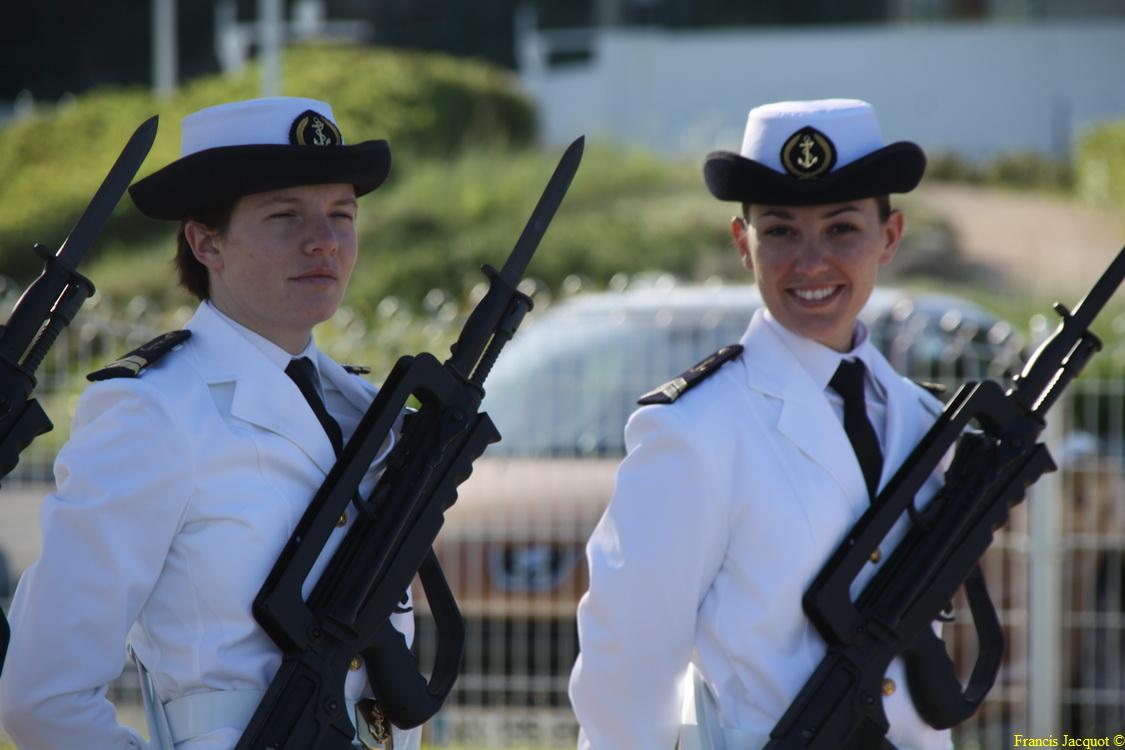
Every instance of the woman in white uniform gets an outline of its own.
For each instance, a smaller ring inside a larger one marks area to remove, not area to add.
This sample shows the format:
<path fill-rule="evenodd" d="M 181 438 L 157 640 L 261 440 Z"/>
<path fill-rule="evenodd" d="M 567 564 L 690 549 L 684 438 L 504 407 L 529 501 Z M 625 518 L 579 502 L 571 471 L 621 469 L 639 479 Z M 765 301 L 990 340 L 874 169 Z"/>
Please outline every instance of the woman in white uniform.
<path fill-rule="evenodd" d="M 279 97 L 226 104 L 198 111 L 183 120 L 181 158 L 132 186 L 131 197 L 146 216 L 181 221 L 176 261 L 181 284 L 201 300 L 185 330 L 166 334 L 96 374 L 79 402 L 70 439 L 55 464 L 56 488 L 42 503 L 43 553 L 19 582 L 11 613 L 13 637 L 0 687 L 0 721 L 22 750 L 147 748 L 135 730 L 118 725 L 105 689 L 125 666 L 126 641 L 145 668 L 153 746 L 186 750 L 231 750 L 280 663 L 280 651 L 252 617 L 250 605 L 302 514 L 375 394 L 375 388 L 318 350 L 311 329 L 336 313 L 357 257 L 357 197 L 378 188 L 390 169 L 390 152 L 384 140 L 345 145 L 328 104 L 310 99 Z M 370 695 L 361 658 L 354 660 L 344 690 L 351 703 Z M 345 515 L 306 585 L 306 594 L 354 519 Z M 414 634 L 409 599 L 391 619 L 409 642 Z M 421 730 L 394 730 L 394 748 L 417 748 Z M 390 434 L 362 489 L 370 490 L 395 436 Z"/>
<path fill-rule="evenodd" d="M 627 456 L 619 468 L 614 495 L 587 547 L 591 586 L 578 607 L 580 655 L 572 674 L 569 694 L 581 725 L 579 748 L 656 750 L 696 746 L 697 736 L 681 735 L 681 709 L 694 684 L 711 696 L 698 704 L 707 711 L 715 745 L 734 750 L 759 749 L 825 652 L 825 645 L 802 611 L 801 597 L 831 552 L 935 419 L 941 405 L 925 391 L 898 375 L 872 344 L 858 314 L 871 294 L 880 268 L 893 259 L 904 230 L 903 214 L 889 206 L 888 194 L 912 190 L 921 179 L 926 160 L 919 147 L 907 141 L 885 145 L 871 106 L 855 99 L 773 103 L 750 111 L 741 151 L 709 154 L 703 172 L 715 197 L 743 204 L 730 229 L 745 268 L 753 272 L 765 307 L 754 315 L 742 340 L 645 397 L 626 427 Z M 901 665 L 896 659 L 882 684 L 890 741 L 903 750 L 937 750 L 951 747 L 949 733 L 927 727 L 911 705 Z M 857 590 L 878 567 L 875 555 L 856 584 Z M 698 682 L 686 678 L 690 664 L 699 675 Z M 936 476 L 922 494 L 936 490 Z"/>

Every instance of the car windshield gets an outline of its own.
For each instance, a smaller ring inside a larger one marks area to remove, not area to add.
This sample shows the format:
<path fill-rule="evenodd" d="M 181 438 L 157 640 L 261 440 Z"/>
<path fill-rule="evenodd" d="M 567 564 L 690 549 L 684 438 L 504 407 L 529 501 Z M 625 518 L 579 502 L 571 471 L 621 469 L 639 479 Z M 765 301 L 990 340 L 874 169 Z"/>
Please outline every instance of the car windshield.
<path fill-rule="evenodd" d="M 489 449 L 490 454 L 529 456 L 596 456 L 624 454 L 623 427 L 641 395 L 725 344 L 737 343 L 754 308 L 745 306 L 740 309 L 707 311 L 696 315 L 672 310 L 640 311 L 621 309 L 615 311 L 579 310 L 546 316 L 520 333 L 501 357 L 487 384 L 489 392 L 484 405 L 504 437 L 502 443 Z"/>
<path fill-rule="evenodd" d="M 623 428 L 640 395 L 671 379 L 722 346 L 738 342 L 760 301 L 755 287 L 700 288 L 673 294 L 605 294 L 580 297 L 557 305 L 529 321 L 505 349 L 487 382 L 487 396 L 483 405 L 504 438 L 487 454 L 526 457 L 618 457 L 624 454 Z M 949 298 L 914 299 L 897 292 L 878 289 L 861 316 L 871 329 L 872 340 L 905 375 L 949 382 L 993 374 L 1000 345 L 989 340 L 1003 324 L 966 302 Z M 1010 349 L 1011 335 L 1002 343 Z"/>

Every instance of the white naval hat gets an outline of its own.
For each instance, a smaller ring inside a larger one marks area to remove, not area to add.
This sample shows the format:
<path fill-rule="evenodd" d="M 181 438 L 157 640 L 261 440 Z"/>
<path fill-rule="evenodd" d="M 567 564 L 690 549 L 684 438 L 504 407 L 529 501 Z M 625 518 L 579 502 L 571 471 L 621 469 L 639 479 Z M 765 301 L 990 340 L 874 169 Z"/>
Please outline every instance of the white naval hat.
<path fill-rule="evenodd" d="M 299 185 L 339 182 L 354 184 L 357 196 L 374 190 L 385 180 L 390 168 L 390 150 L 385 140 L 366 141 L 355 145 L 346 145 L 328 104 L 319 100 L 294 97 L 270 97 L 217 105 L 192 113 L 182 120 L 181 158 L 130 186 L 130 195 L 141 212 L 158 219 L 183 219 L 196 217 L 213 206 L 249 194 Z"/>
<path fill-rule="evenodd" d="M 828 99 L 824 100 L 780 102 L 756 107 L 749 112 L 740 153 L 714 151 L 705 160 L 704 175 L 709 189 L 718 199 L 776 205 L 805 205 L 837 202 L 913 190 L 925 170 L 925 155 L 915 143 L 902 141 L 885 146 L 872 105 L 856 99 Z"/>

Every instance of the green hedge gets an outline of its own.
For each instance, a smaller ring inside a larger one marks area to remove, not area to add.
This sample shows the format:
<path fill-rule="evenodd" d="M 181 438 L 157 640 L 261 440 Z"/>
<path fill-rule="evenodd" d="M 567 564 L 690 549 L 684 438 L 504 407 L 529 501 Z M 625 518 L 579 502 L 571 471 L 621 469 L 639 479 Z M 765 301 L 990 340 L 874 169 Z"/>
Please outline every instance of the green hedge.
<path fill-rule="evenodd" d="M 154 113 L 162 118 L 156 142 L 139 177 L 171 161 L 178 155 L 181 117 L 205 106 L 259 95 L 260 70 L 253 64 L 231 77 L 207 77 L 190 82 L 169 99 L 156 99 L 145 89 L 100 90 L 0 128 L 0 273 L 25 279 L 40 267 L 29 246 L 36 241 L 56 248 L 73 225 L 135 126 Z M 515 146 L 530 144 L 536 131 L 535 111 L 509 74 L 490 66 L 433 54 L 376 51 L 352 46 L 322 45 L 286 49 L 283 59 L 283 94 L 328 99 L 347 139 L 352 142 L 373 138 L 388 138 L 396 157 L 420 154 L 445 157 L 467 148 Z M 101 238 L 104 244 L 132 243 L 163 232 L 161 224 L 146 220 L 124 200 Z"/>
<path fill-rule="evenodd" d="M 1081 198 L 1095 205 L 1119 211 L 1125 211 L 1125 121 L 1117 121 L 1090 130 L 1081 137 L 1076 152 L 1077 191 Z"/>

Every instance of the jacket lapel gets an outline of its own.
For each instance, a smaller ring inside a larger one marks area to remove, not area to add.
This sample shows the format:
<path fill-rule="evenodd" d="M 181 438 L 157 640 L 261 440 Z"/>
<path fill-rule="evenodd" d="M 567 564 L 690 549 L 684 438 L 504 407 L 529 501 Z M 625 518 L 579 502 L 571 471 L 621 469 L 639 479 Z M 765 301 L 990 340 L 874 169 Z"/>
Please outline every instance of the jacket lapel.
<path fill-rule="evenodd" d="M 286 374 L 221 318 L 206 304 L 202 304 L 186 327 L 193 332 L 192 342 L 197 366 L 208 385 L 234 383 L 234 390 L 230 405 L 230 416 L 281 436 L 296 445 L 327 475 L 337 460 L 331 442 L 296 386 Z"/>
<path fill-rule="evenodd" d="M 350 373 L 320 350 L 318 364 L 322 377 L 333 384 L 340 392 L 362 415 L 366 413 L 379 389 L 363 378 Z M 376 464 L 383 460 L 397 441 L 397 433 L 401 428 L 401 414 L 385 439 L 372 463 Z"/>
<path fill-rule="evenodd" d="M 895 371 L 886 359 L 876 351 L 872 359 L 872 372 L 887 391 L 887 417 L 884 464 L 880 484 L 880 488 L 893 476 L 936 419 L 936 414 L 925 404 L 926 394 Z"/>
<path fill-rule="evenodd" d="M 742 356 L 747 368 L 749 387 L 781 401 L 776 427 L 779 433 L 794 444 L 806 457 L 829 474 L 858 511 L 867 505 L 867 488 L 862 472 L 843 427 L 824 395 L 764 320 L 761 309 L 755 314 L 742 340 L 744 351 Z"/>
<path fill-rule="evenodd" d="M 351 404 L 361 413 L 365 412 L 377 391 L 375 387 L 362 378 L 349 373 L 340 365 L 323 352 L 318 350 L 318 368 L 323 378 L 332 383 Z"/>

